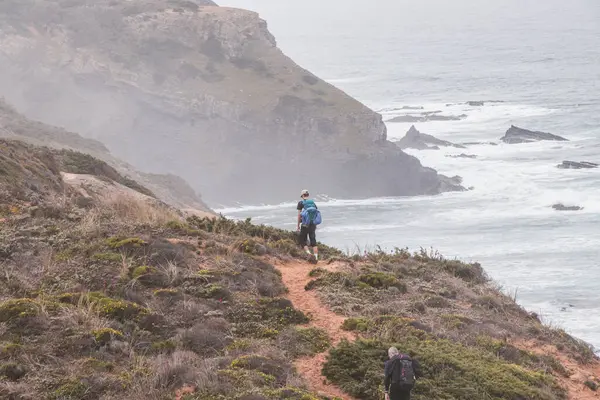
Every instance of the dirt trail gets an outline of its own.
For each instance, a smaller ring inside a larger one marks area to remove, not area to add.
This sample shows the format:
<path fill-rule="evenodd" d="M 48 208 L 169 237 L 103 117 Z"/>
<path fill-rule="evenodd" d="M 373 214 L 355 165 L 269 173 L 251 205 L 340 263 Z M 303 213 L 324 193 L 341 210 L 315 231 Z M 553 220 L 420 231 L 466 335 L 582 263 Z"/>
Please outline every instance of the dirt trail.
<path fill-rule="evenodd" d="M 600 376 L 600 362 L 596 361 L 589 364 L 583 365 L 567 357 L 552 345 L 537 343 L 533 341 L 520 341 L 512 344 L 519 348 L 540 355 L 551 355 L 558 359 L 560 362 L 571 374 L 569 378 L 559 375 L 554 375 L 558 381 L 568 392 L 568 400 L 596 400 L 600 399 L 600 392 L 593 392 L 584 385 L 584 382 L 588 380 L 597 380 Z"/>
<path fill-rule="evenodd" d="M 355 339 L 354 335 L 341 329 L 345 318 L 332 312 L 321 302 L 313 291 L 307 291 L 303 288 L 311 279 L 308 275 L 313 267 L 310 263 L 294 262 L 276 265 L 277 269 L 282 273 L 282 280 L 289 291 L 287 298 L 292 301 L 294 307 L 302 311 L 311 317 L 311 322 L 307 325 L 322 329 L 327 332 L 334 346 L 344 338 L 351 340 Z M 306 380 L 313 391 L 325 396 L 336 397 L 346 400 L 354 400 L 351 396 L 344 393 L 338 388 L 331 384 L 327 383 L 321 373 L 322 367 L 326 360 L 326 352 L 314 356 L 301 358 L 295 362 L 296 369 Z M 330 270 L 335 270 L 336 264 L 321 267 Z"/>

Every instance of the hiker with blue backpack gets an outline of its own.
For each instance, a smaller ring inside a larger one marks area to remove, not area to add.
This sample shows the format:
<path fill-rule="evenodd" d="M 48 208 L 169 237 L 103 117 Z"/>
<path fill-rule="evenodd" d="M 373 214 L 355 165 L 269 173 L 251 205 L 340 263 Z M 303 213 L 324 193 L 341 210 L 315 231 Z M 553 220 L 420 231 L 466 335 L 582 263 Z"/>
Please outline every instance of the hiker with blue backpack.
<path fill-rule="evenodd" d="M 298 202 L 297 207 L 298 212 L 297 223 L 297 230 L 299 233 L 299 243 L 304 249 L 309 256 L 314 256 L 314 260 L 318 262 L 318 250 L 316 238 L 316 228 L 321 222 L 321 215 L 313 199 L 309 199 L 309 190 L 302 190 L 301 195 L 301 201 Z M 312 247 L 313 253 L 310 252 L 309 245 Z"/>
<path fill-rule="evenodd" d="M 385 361 L 384 371 L 385 379 L 384 377 L 385 400 L 410 400 L 411 392 L 417 379 L 421 377 L 421 368 L 419 362 L 407 355 L 400 353 L 396 347 L 391 347 L 388 351 L 389 360 Z"/>

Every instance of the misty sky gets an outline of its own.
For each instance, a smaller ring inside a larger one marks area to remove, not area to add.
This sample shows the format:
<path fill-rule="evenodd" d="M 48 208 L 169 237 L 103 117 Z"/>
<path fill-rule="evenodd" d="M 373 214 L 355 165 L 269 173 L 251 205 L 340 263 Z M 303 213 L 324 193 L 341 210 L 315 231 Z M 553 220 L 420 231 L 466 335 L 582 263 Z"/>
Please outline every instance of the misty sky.
<path fill-rule="evenodd" d="M 596 0 L 576 0 L 568 3 L 563 0 L 493 0 L 484 2 L 477 0 L 376 0 L 370 3 L 344 0 L 306 0 L 301 2 L 284 0 L 221 0 L 219 5 L 245 8 L 258 12 L 267 22 L 281 49 L 296 62 L 372 106 L 377 106 L 382 95 L 389 99 L 397 98 L 401 89 L 403 99 L 434 98 L 441 101 L 448 88 L 436 86 L 432 81 L 438 79 L 455 82 L 457 95 L 465 91 L 460 70 L 466 68 L 476 85 L 481 88 L 482 96 L 497 95 L 505 98 L 519 96 L 511 86 L 533 83 L 546 84 L 557 79 L 572 80 L 589 73 L 590 60 L 600 62 L 600 48 L 597 44 L 597 31 L 600 18 L 600 2 Z M 555 58 L 570 60 L 569 65 L 556 63 L 541 67 L 539 61 Z M 527 92 L 537 98 L 549 95 L 541 90 Z M 378 82 L 359 83 L 365 76 L 377 77 Z M 387 93 L 375 93 L 375 83 L 380 91 L 389 86 Z M 586 97 L 586 92 L 582 90 L 581 96 Z"/>

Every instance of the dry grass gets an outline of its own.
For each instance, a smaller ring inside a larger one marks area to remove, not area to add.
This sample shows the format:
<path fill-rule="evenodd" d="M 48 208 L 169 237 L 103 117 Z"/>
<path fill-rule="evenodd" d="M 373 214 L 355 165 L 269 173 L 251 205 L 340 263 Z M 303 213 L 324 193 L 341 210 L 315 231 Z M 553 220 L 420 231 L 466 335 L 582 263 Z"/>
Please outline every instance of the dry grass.
<path fill-rule="evenodd" d="M 94 304 L 86 300 L 83 295 L 78 301 L 77 307 L 63 307 L 60 312 L 57 318 L 57 322 L 60 321 L 60 324 L 69 327 L 79 327 L 79 328 L 89 332 L 105 328 L 108 328 L 112 325 L 110 320 L 107 319 L 100 316 Z"/>
<path fill-rule="evenodd" d="M 174 261 L 168 261 L 164 264 L 159 265 L 158 270 L 165 278 L 165 282 L 168 286 L 172 286 L 178 283 L 183 274 L 181 269 Z"/>
<path fill-rule="evenodd" d="M 149 225 L 164 225 L 172 221 L 183 221 L 182 216 L 174 209 L 154 199 L 137 195 L 120 193 L 116 194 L 109 194 L 97 200 L 97 204 L 84 214 L 79 223 L 77 229 L 80 234 L 89 237 L 98 237 L 102 230 L 101 225 L 104 223 L 117 220 L 121 223 L 125 223 Z"/>
<path fill-rule="evenodd" d="M 200 360 L 199 356 L 195 353 L 191 351 L 177 351 L 170 355 L 161 355 L 156 359 L 155 366 L 155 370 L 154 387 L 171 389 L 181 387 L 186 384 L 194 383 L 196 375 L 194 369 L 194 365 L 198 364 Z"/>
<path fill-rule="evenodd" d="M 142 199 L 136 196 L 116 195 L 103 199 L 103 206 L 111 210 L 114 216 L 124 221 L 129 221 L 140 224 L 159 225 L 163 225 L 171 221 L 177 221 L 182 219 L 178 212 L 171 208 L 152 199 Z"/>
<path fill-rule="evenodd" d="M 183 348 L 204 356 L 217 356 L 232 340 L 232 335 L 230 329 L 230 324 L 225 320 L 221 318 L 212 318 L 204 321 L 184 331 L 178 335 L 178 340 L 181 344 Z"/>

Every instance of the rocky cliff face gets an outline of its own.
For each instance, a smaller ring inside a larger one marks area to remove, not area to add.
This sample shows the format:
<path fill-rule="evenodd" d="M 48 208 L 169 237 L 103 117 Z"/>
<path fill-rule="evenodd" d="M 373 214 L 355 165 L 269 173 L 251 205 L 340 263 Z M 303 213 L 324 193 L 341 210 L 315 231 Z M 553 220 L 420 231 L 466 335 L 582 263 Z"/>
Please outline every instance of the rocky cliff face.
<path fill-rule="evenodd" d="M 278 49 L 274 38 L 256 12 L 217 7 L 211 3 L 167 0 L 138 0 L 126 2 L 103 0 L 5 0 L 0 6 L 0 92 L 29 115 L 100 140 L 116 155 L 147 171 L 179 174 L 212 201 L 276 201 L 294 196 L 301 186 L 334 196 L 412 195 L 458 189 L 432 170 L 423 168 L 417 160 L 386 142 L 386 129 L 380 115 L 298 66 Z M 357 171 L 366 182 L 358 182 L 348 171 Z"/>

